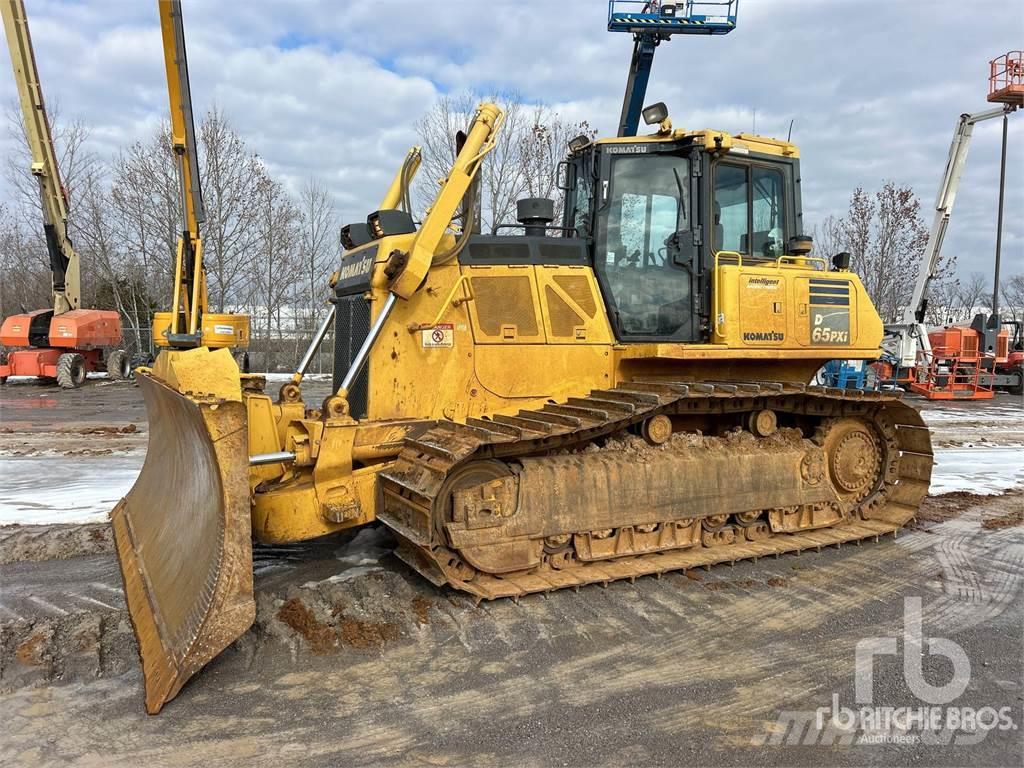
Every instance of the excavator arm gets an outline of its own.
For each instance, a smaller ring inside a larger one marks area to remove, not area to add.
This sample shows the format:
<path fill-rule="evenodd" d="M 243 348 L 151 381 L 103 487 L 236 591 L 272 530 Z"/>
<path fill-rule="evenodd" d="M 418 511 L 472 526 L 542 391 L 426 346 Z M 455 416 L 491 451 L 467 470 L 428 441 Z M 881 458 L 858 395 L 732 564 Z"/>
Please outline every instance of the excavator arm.
<path fill-rule="evenodd" d="M 0 6 L 19 96 L 25 132 L 31 155 L 31 172 L 38 184 L 44 224 L 44 230 L 52 277 L 52 294 L 54 315 L 80 308 L 81 299 L 78 254 L 74 251 L 67 229 L 67 202 L 58 167 L 51 130 L 46 111 L 23 0 L 2 0 Z"/>

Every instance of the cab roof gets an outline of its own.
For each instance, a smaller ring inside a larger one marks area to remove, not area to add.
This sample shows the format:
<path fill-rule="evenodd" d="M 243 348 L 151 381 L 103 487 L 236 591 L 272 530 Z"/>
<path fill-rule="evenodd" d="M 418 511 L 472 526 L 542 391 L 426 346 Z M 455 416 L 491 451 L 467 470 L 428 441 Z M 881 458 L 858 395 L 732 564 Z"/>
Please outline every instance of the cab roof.
<path fill-rule="evenodd" d="M 726 132 L 707 129 L 689 131 L 682 129 L 673 129 L 642 136 L 603 138 L 594 141 L 599 145 L 629 143 L 671 143 L 687 139 L 710 150 L 727 150 L 739 153 L 747 152 L 791 158 L 799 158 L 799 149 L 791 142 L 749 133 L 742 133 L 733 135 Z"/>

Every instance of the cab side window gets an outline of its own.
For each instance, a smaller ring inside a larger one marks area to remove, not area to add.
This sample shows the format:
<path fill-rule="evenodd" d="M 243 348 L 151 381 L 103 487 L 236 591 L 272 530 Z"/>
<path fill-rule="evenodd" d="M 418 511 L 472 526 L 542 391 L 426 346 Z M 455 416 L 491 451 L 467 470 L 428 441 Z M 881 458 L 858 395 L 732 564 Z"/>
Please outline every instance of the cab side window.
<path fill-rule="evenodd" d="M 751 168 L 752 184 L 752 208 L 753 238 L 751 256 L 773 258 L 783 255 L 785 242 L 783 208 L 784 185 L 782 173 L 776 169 L 755 166 Z"/>
<path fill-rule="evenodd" d="M 714 179 L 714 209 L 715 249 L 745 253 L 746 244 L 748 240 L 749 196 L 747 167 L 722 163 L 716 167 Z"/>
<path fill-rule="evenodd" d="M 714 170 L 714 247 L 716 251 L 733 251 L 756 258 L 776 258 L 784 253 L 785 233 L 784 178 L 780 169 L 725 163 L 719 163 Z"/>

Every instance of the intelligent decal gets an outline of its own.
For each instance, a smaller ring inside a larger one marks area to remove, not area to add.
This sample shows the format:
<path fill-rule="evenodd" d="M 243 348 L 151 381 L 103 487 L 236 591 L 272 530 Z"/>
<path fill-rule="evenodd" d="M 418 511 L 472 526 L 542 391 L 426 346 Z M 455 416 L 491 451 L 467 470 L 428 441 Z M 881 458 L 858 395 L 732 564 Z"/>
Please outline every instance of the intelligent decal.
<path fill-rule="evenodd" d="M 756 277 L 748 278 L 747 288 L 750 289 L 774 290 L 778 288 L 780 283 L 780 278 Z"/>

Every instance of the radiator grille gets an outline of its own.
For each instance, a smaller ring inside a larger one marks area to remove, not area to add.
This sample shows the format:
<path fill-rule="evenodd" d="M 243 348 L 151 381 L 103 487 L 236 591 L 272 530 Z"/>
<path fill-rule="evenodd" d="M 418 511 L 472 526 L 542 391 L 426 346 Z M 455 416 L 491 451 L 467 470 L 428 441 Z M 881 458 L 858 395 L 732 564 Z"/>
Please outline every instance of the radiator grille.
<path fill-rule="evenodd" d="M 581 275 L 555 275 L 552 280 L 591 318 L 595 316 L 596 309 L 595 300 L 588 279 Z"/>
<path fill-rule="evenodd" d="M 336 297 L 335 340 L 333 383 L 335 390 L 339 387 L 360 347 L 368 335 L 370 328 L 370 303 L 360 295 Z M 369 364 L 367 365 L 356 379 L 348 394 L 348 400 L 352 417 L 357 418 L 366 418 L 367 411 Z"/>
<path fill-rule="evenodd" d="M 555 292 L 549 285 L 545 287 L 552 334 L 557 337 L 573 337 L 575 327 L 584 325 L 584 320 L 561 298 Z"/>
<path fill-rule="evenodd" d="M 517 335 L 530 337 L 538 335 L 538 328 L 534 305 L 530 278 L 525 276 L 514 277 L 473 277 L 472 285 L 481 330 L 486 336 L 501 336 L 501 327 L 505 325 L 515 326 Z"/>

